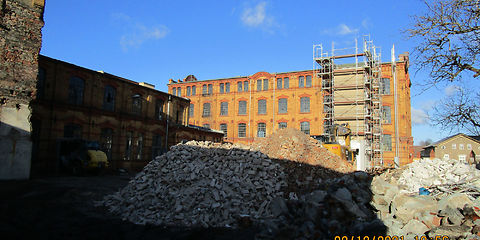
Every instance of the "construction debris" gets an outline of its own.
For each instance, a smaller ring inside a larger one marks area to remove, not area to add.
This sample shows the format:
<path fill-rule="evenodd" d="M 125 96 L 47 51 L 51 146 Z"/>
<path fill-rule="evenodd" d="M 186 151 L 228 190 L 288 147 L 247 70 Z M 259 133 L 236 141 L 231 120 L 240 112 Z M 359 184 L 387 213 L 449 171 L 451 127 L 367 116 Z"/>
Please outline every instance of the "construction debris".
<path fill-rule="evenodd" d="M 343 173 L 347 173 L 355 171 L 354 167 L 348 162 L 343 160 L 338 156 L 331 153 L 316 140 L 310 137 L 297 129 L 289 128 L 284 129 L 280 129 L 268 137 L 263 139 L 258 140 L 251 146 L 256 150 L 266 154 L 271 158 L 281 159 L 285 159 L 297 162 L 310 164 L 311 165 L 318 165 L 330 169 L 334 169 L 339 172 Z"/>
<path fill-rule="evenodd" d="M 376 219 L 375 215 L 369 207 L 371 193 L 368 189 L 371 179 L 368 174 L 360 172 L 338 177 L 340 174 L 322 167 L 299 163 L 287 160 L 271 159 L 261 152 L 253 151 L 247 146 L 192 141 L 185 144 L 176 145 L 166 154 L 154 160 L 123 189 L 116 193 L 107 197 L 99 203 L 126 220 L 139 224 L 216 227 L 241 227 L 244 222 L 251 222 L 265 230 L 258 236 L 265 238 L 283 235 L 288 231 L 288 237 L 295 238 L 305 235 L 312 236 L 332 236 L 345 232 L 360 233 L 373 224 L 381 225 Z M 332 219 L 341 224 L 332 224 Z"/>
<path fill-rule="evenodd" d="M 372 205 L 376 208 L 378 217 L 388 227 L 388 235 L 419 236 L 426 236 L 431 237 L 440 236 L 448 236 L 455 239 L 480 239 L 477 235 L 480 228 L 480 184 L 480 171 L 469 165 L 455 160 L 425 159 L 408 165 L 403 169 L 388 171 L 381 175 L 377 176 L 373 179 L 371 188 L 373 192 Z"/>
<path fill-rule="evenodd" d="M 123 189 L 113 195 L 106 197 L 104 203 L 111 211 L 120 215 L 125 219 L 138 224 L 155 224 L 214 227 L 235 226 L 239 218 L 247 216 L 253 219 L 258 219 L 272 215 L 269 206 L 271 201 L 277 197 L 283 197 L 283 193 L 279 190 L 286 185 L 284 172 L 282 167 L 260 152 L 250 151 L 239 145 L 224 144 L 220 145 L 207 142 L 190 142 L 173 146 L 169 152 L 157 158 L 151 162 Z"/>

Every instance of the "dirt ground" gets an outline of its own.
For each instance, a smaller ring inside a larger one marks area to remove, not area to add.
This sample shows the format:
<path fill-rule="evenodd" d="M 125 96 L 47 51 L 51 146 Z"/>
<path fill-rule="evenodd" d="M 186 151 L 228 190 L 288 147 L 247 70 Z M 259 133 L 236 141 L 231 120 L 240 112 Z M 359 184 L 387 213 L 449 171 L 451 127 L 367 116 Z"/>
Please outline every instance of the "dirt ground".
<path fill-rule="evenodd" d="M 238 230 L 234 230 L 223 228 L 193 229 L 189 228 L 141 225 L 136 225 L 119 219 L 112 215 L 105 209 L 94 206 L 94 201 L 100 200 L 107 194 L 112 193 L 126 185 L 132 175 L 104 175 L 106 176 L 64 177 L 52 177 L 21 181 L 0 181 L 0 231 L 2 239 L 147 239 L 253 239 L 256 232 L 252 227 Z"/>

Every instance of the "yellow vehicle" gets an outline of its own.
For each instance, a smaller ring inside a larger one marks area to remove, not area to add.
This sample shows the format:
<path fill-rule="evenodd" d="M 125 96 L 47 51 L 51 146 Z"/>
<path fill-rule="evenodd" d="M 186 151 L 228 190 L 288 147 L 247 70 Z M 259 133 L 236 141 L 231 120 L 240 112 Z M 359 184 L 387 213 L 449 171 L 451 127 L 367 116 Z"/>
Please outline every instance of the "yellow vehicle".
<path fill-rule="evenodd" d="M 100 150 L 99 142 L 89 141 L 81 139 L 58 139 L 57 142 L 57 156 L 61 169 L 69 171 L 75 175 L 78 175 L 82 173 L 86 170 L 102 170 L 108 167 L 108 159 L 106 153 Z"/>
<path fill-rule="evenodd" d="M 324 139 L 322 145 L 330 152 L 334 154 L 347 161 L 352 162 L 355 160 L 355 152 L 351 150 L 350 145 L 351 135 L 350 137 L 351 131 L 347 123 L 341 125 L 337 124 L 333 125 L 331 130 L 332 134 L 329 139 Z"/>

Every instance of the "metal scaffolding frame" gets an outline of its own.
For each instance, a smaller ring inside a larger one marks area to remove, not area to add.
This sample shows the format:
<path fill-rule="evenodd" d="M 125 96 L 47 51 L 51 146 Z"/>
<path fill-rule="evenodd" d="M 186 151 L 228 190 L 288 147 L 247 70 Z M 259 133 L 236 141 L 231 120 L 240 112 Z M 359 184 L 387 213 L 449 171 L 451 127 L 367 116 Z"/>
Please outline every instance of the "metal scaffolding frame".
<path fill-rule="evenodd" d="M 364 139 L 366 144 L 365 149 L 365 158 L 368 162 L 367 167 L 383 166 L 382 141 L 382 124 L 381 119 L 382 115 L 381 90 L 381 56 L 379 50 L 368 37 L 364 37 L 363 42 L 363 48 L 359 50 L 356 38 L 354 48 L 335 49 L 334 44 L 332 45 L 330 53 L 324 49 L 323 44 L 313 45 L 314 71 L 314 75 L 322 81 L 321 90 L 323 98 L 323 136 L 326 141 L 333 141 L 335 137 L 331 127 L 335 124 L 349 123 L 352 131 L 352 138 L 360 139 Z"/>

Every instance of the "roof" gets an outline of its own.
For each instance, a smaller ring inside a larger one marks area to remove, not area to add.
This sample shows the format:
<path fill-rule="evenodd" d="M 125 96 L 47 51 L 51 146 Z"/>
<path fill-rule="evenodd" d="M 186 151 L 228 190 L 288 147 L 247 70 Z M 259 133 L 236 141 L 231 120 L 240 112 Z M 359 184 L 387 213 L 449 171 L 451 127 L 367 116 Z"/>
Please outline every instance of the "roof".
<path fill-rule="evenodd" d="M 171 94 L 167 92 L 164 92 L 148 86 L 142 85 L 138 82 L 137 82 L 121 77 L 102 71 L 97 71 L 80 66 L 71 63 L 56 59 L 43 55 L 40 54 L 39 57 L 42 58 L 46 59 L 50 61 L 56 62 L 67 65 L 72 67 L 81 69 L 85 71 L 89 72 L 93 74 L 97 74 L 105 76 L 116 79 L 116 80 L 124 82 L 130 84 L 135 85 L 136 87 L 148 89 L 165 95 L 169 95 L 173 97 L 188 101 L 190 100 L 187 98 L 176 96 Z"/>
<path fill-rule="evenodd" d="M 435 147 L 441 143 L 442 143 L 455 137 L 459 136 L 463 136 L 476 142 L 480 143 L 480 136 L 469 136 L 465 134 L 461 133 L 459 133 L 448 137 L 446 137 L 435 142 L 427 146 L 424 147 Z"/>
<path fill-rule="evenodd" d="M 250 77 L 256 74 L 251 74 L 253 75 L 244 76 L 240 76 L 224 78 L 210 79 L 203 80 L 189 81 L 176 82 L 176 81 L 173 82 L 168 84 L 168 85 L 181 84 L 187 83 L 202 82 L 213 81 L 224 80 L 241 79 Z M 298 71 L 280 72 L 271 73 L 272 75 L 276 75 L 294 73 L 303 72 L 314 71 L 312 70 L 296 70 Z M 261 70 L 260 72 L 262 72 Z"/>

